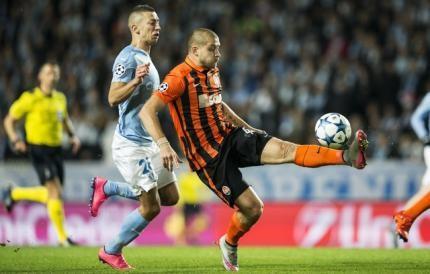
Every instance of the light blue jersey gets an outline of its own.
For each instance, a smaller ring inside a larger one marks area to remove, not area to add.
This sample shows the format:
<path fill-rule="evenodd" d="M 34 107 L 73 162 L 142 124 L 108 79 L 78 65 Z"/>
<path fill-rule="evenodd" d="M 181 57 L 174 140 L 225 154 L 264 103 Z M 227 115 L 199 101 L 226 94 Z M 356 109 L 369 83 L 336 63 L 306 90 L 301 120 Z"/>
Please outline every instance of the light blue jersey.
<path fill-rule="evenodd" d="M 160 83 L 158 72 L 153 63 L 148 53 L 141 49 L 129 45 L 121 51 L 115 60 L 113 67 L 113 75 L 112 82 L 122 82 L 126 83 L 132 80 L 135 76 L 135 71 L 138 65 L 143 64 L 150 63 L 149 74 L 144 77 L 143 83 L 136 88 L 127 100 L 119 104 L 119 118 L 116 130 L 122 136 L 132 141 L 144 146 L 149 146 L 153 140 L 144 127 L 140 120 L 138 115 L 142 106 L 151 95 L 154 89 L 158 87 Z"/>
<path fill-rule="evenodd" d="M 430 141 L 430 131 L 429 133 L 430 127 L 430 92 L 428 92 L 424 97 L 414 112 L 411 118 L 411 123 L 412 127 L 419 139 L 426 143 Z"/>

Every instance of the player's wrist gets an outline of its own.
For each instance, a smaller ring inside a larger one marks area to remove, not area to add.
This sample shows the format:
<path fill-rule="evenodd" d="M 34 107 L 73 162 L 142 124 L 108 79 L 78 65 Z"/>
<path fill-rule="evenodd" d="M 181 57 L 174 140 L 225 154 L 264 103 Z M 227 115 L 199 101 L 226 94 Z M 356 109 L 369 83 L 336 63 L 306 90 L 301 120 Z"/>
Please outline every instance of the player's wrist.
<path fill-rule="evenodd" d="M 168 139 L 166 137 L 162 137 L 158 139 L 157 138 L 156 142 L 159 147 L 163 146 L 164 145 L 170 145 Z"/>
<path fill-rule="evenodd" d="M 17 137 L 11 140 L 11 144 L 15 146 L 17 143 L 22 141 L 21 138 Z"/>

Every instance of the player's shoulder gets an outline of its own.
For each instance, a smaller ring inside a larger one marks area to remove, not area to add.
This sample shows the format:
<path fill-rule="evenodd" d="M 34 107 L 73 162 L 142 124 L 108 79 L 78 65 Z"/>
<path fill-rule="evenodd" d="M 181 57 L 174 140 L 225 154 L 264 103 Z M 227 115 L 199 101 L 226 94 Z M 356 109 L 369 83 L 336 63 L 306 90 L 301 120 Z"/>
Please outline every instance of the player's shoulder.
<path fill-rule="evenodd" d="M 54 90 L 53 93 L 54 97 L 59 99 L 60 100 L 66 100 L 66 96 L 65 95 L 62 91 L 56 90 Z"/>
<path fill-rule="evenodd" d="M 430 104 L 430 92 L 427 92 L 422 99 L 422 102 L 426 104 Z"/>
<path fill-rule="evenodd" d="M 21 94 L 17 100 L 30 100 L 35 97 L 35 89 L 27 89 L 29 90 L 24 90 Z"/>
<path fill-rule="evenodd" d="M 180 77 L 182 78 L 186 76 L 190 73 L 191 69 L 186 63 L 180 63 L 180 64 L 173 68 L 168 74 L 168 75 L 173 76 Z"/>
<path fill-rule="evenodd" d="M 145 63 L 149 62 L 151 60 L 149 54 L 143 51 L 130 45 L 129 45 L 125 47 L 124 47 L 117 56 L 116 61 L 116 63 L 120 63 L 133 65 Z"/>

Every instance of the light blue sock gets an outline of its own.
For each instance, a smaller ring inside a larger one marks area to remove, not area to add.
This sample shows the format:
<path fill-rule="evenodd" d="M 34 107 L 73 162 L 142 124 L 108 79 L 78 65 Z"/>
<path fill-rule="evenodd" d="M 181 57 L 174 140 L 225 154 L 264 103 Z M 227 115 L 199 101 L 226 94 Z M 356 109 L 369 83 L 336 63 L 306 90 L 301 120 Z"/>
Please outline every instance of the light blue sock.
<path fill-rule="evenodd" d="M 111 241 L 105 245 L 105 251 L 109 254 L 119 254 L 122 252 L 122 248 L 127 245 L 132 241 L 139 236 L 142 230 L 149 224 L 140 213 L 138 209 L 136 209 L 127 215 L 121 227 L 119 234 Z"/>
<path fill-rule="evenodd" d="M 139 200 L 139 197 L 133 190 L 132 186 L 129 184 L 121 182 L 117 182 L 109 180 L 108 180 L 104 186 L 104 191 L 106 195 L 110 196 L 119 195 L 119 196 L 135 200 Z"/>

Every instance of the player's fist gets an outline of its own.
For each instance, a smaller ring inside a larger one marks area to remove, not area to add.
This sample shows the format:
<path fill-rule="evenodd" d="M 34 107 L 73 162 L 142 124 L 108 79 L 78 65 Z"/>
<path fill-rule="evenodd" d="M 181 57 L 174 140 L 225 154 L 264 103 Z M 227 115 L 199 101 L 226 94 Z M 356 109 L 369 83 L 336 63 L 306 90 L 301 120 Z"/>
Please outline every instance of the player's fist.
<path fill-rule="evenodd" d="M 150 63 L 145 63 L 147 64 L 142 64 L 137 66 L 135 73 L 135 79 L 139 81 L 140 84 L 142 82 L 144 77 L 149 74 L 149 71 Z"/>
<path fill-rule="evenodd" d="M 13 143 L 13 148 L 16 152 L 21 153 L 25 153 L 27 151 L 27 147 L 24 141 L 20 140 L 18 140 Z"/>

